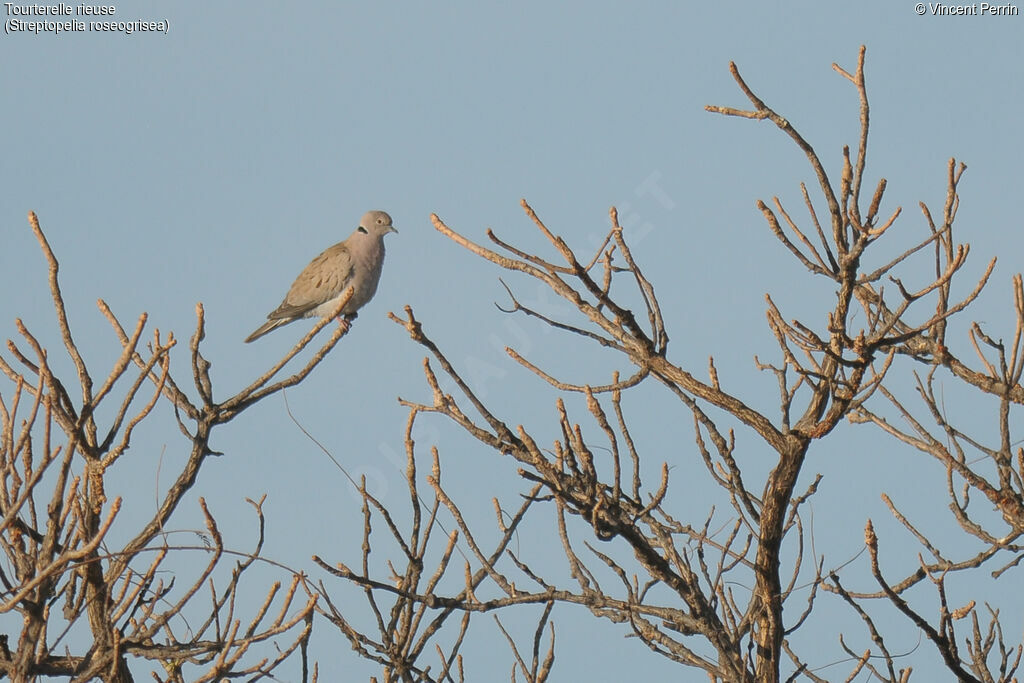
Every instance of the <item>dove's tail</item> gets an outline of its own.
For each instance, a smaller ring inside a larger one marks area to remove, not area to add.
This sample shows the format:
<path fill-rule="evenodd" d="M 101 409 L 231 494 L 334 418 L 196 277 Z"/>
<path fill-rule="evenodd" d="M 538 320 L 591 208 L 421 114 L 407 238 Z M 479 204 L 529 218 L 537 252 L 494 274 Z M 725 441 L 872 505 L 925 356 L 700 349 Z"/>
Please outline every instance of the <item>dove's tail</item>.
<path fill-rule="evenodd" d="M 279 318 L 277 319 L 271 319 L 262 325 L 246 338 L 244 343 L 250 343 L 274 330 L 294 320 L 290 318 Z"/>

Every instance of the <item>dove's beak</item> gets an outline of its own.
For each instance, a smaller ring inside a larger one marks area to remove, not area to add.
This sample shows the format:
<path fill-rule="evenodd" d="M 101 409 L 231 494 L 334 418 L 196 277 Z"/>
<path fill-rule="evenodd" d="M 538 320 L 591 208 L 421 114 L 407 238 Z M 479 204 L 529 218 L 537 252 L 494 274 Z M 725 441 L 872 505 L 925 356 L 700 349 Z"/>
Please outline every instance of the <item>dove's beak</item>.
<path fill-rule="evenodd" d="M 388 228 L 387 232 L 393 232 L 397 234 L 398 234 L 399 231 L 393 226 L 388 226 Z"/>

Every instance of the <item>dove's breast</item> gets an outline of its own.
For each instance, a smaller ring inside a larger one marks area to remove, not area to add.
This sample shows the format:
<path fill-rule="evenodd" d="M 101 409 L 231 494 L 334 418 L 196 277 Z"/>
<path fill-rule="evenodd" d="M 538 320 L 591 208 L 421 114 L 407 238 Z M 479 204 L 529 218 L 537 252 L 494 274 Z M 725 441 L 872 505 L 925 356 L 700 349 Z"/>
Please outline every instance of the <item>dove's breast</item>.
<path fill-rule="evenodd" d="M 378 240 L 376 245 L 358 251 L 354 250 L 351 276 L 344 284 L 338 296 L 314 309 L 310 314 L 322 317 L 330 315 L 339 302 L 344 293 L 351 285 L 354 289 L 353 295 L 342 311 L 346 316 L 355 313 L 374 296 L 381 275 L 384 257 L 384 244 Z"/>

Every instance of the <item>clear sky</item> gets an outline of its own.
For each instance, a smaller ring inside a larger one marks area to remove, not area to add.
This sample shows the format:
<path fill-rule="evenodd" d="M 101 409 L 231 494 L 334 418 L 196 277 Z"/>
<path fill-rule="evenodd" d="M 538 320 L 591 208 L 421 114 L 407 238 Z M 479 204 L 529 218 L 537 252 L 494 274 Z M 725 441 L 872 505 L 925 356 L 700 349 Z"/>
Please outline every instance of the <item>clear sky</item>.
<path fill-rule="evenodd" d="M 365 472 L 383 498 L 404 505 L 400 457 L 405 414 L 395 396 L 429 399 L 420 368 L 423 353 L 385 314 L 408 305 L 499 414 L 555 439 L 554 393 L 503 355 L 508 344 L 574 382 L 605 382 L 621 362 L 494 309 L 505 297 L 495 269 L 442 238 L 429 224 L 431 212 L 476 241 L 486 228 L 533 249 L 545 246 L 517 204 L 526 197 L 551 228 L 584 251 L 607 229 L 609 207 L 617 204 L 633 246 L 666 307 L 673 360 L 701 374 L 713 353 L 724 382 L 768 409 L 775 394 L 774 379 L 756 373 L 752 356 L 776 353 L 764 320 L 764 292 L 794 316 L 821 316 L 827 295 L 772 237 L 754 203 L 777 195 L 797 211 L 800 181 L 814 180 L 802 154 L 771 124 L 709 115 L 704 104 L 746 106 L 727 69 L 731 59 L 758 94 L 802 131 L 838 178 L 841 145 L 856 143 L 857 93 L 830 65 L 854 69 L 859 45 L 866 44 L 872 132 L 867 185 L 887 177 L 889 205 L 905 208 L 890 254 L 926 234 L 917 203 L 942 206 L 948 157 L 967 162 L 957 238 L 973 246 L 967 274 L 976 277 L 992 254 L 1002 260 L 974 316 L 1010 335 L 1010 276 L 1021 269 L 1022 222 L 1014 201 L 1023 184 L 1024 16 L 918 16 L 913 0 L 733 2 L 393 3 L 223 1 L 116 3 L 116 20 L 166 20 L 168 33 L 6 34 L 0 37 L 0 279 L 0 338 L 13 337 L 16 316 L 57 349 L 43 262 L 24 216 L 35 210 L 58 256 L 72 323 L 96 368 L 108 367 L 120 349 L 94 304 L 102 296 L 127 323 L 146 310 L 152 326 L 189 338 L 198 300 L 207 307 L 207 351 L 219 397 L 243 387 L 296 341 L 308 324 L 289 326 L 252 345 L 242 344 L 312 256 L 350 233 L 365 210 L 384 208 L 396 224 L 378 293 L 328 360 L 289 397 L 293 411 L 354 476 Z M 277 396 L 225 427 L 214 447 L 227 455 L 209 463 L 174 528 L 199 527 L 194 497 L 205 495 L 233 547 L 246 550 L 254 531 L 244 498 L 268 494 L 268 556 L 326 579 L 307 559 L 315 552 L 331 562 L 357 560 L 361 519 L 345 478 L 289 421 Z M 942 474 L 933 462 L 870 438 L 864 427 L 809 461 L 807 476 L 826 474 L 815 508 L 818 547 L 832 567 L 857 554 L 865 518 L 886 519 L 881 490 L 923 515 L 945 516 Z M 647 680 L 705 680 L 623 639 L 624 630 L 568 609 L 556 611 L 558 680 L 619 680 L 640 671 Z M 666 459 L 675 469 L 681 509 L 702 520 L 707 476 L 694 453 L 689 418 L 667 395 L 651 388 L 625 404 L 646 429 L 642 439 L 652 472 Z M 437 423 L 432 427 L 450 482 L 489 526 L 491 494 L 511 503 L 522 486 L 509 466 Z M 182 447 L 167 410 L 136 441 L 125 491 L 142 512 L 151 507 L 158 459 L 176 462 Z M 497 663 L 504 679 L 513 659 L 487 616 L 467 651 L 472 681 Z M 318 654 L 327 676 L 372 674 L 325 626 Z M 911 632 L 893 643 L 922 680 L 935 680 L 935 653 Z M 821 666 L 842 657 L 827 621 L 820 631 Z M 1022 631 L 1019 605 L 1006 611 L 1011 638 Z M 907 536 L 889 525 L 882 543 L 907 544 Z M 513 278 L 526 299 L 539 297 L 534 284 Z M 174 367 L 187 374 L 187 355 L 179 348 Z M 819 674 L 844 677 L 846 664 Z M 1019 571 L 1003 580 L 1019 587 Z"/>

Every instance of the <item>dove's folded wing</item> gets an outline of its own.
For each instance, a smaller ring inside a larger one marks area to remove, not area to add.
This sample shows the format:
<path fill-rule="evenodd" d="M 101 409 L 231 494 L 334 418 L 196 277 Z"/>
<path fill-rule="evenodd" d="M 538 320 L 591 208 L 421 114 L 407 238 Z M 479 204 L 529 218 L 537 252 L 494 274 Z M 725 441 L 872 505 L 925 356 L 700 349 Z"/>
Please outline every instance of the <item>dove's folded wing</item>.
<path fill-rule="evenodd" d="M 335 298 L 343 293 L 352 275 L 352 260 L 347 246 L 343 243 L 338 243 L 327 249 L 311 261 L 296 279 L 281 305 L 267 317 L 274 319 L 281 318 L 300 318 L 315 308 Z"/>

